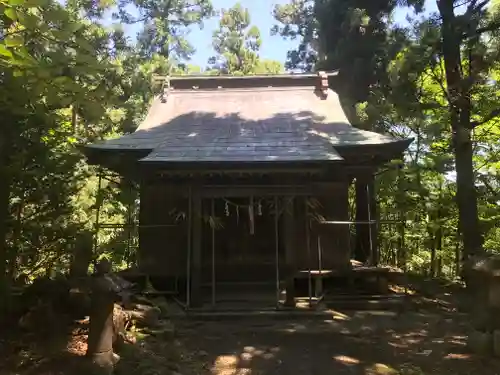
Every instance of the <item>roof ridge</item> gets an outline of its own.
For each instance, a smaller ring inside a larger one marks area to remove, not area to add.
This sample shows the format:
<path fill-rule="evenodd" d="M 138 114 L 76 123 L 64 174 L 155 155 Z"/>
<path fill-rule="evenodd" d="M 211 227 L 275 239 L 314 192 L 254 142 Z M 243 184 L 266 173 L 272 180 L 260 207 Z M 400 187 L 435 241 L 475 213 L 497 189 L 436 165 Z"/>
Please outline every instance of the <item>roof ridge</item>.
<path fill-rule="evenodd" d="M 337 72 L 325 72 L 321 71 L 317 73 L 293 74 L 274 74 L 233 76 L 229 75 L 217 76 L 197 75 L 169 76 L 154 76 L 153 81 L 157 83 L 161 83 L 164 88 L 187 89 L 194 87 L 203 88 L 216 88 L 220 87 L 227 88 L 238 88 L 261 87 L 273 86 L 278 87 L 316 86 L 321 89 L 328 86 L 329 78 L 337 76 Z"/>
<path fill-rule="evenodd" d="M 168 88 L 165 88 L 165 92 L 167 95 L 172 93 L 179 94 L 191 94 L 189 95 L 200 93 L 228 92 L 234 93 L 237 92 L 271 91 L 309 91 L 313 92 L 315 86 L 311 85 L 312 86 L 276 86 L 254 87 L 231 87 L 227 88 L 223 87 L 215 87 L 201 88 L 197 86 L 192 87 L 188 88 L 181 88 L 177 89 L 172 87 Z"/>
<path fill-rule="evenodd" d="M 228 74 L 218 75 L 189 74 L 190 75 L 153 75 L 153 81 L 161 81 L 165 80 L 178 81 L 195 79 L 206 80 L 256 80 L 264 78 L 278 78 L 299 79 L 316 78 L 321 75 L 330 77 L 338 75 L 338 70 L 334 71 L 326 72 L 321 71 L 316 73 L 282 73 L 274 74 L 276 73 L 248 75 L 232 75 Z"/>

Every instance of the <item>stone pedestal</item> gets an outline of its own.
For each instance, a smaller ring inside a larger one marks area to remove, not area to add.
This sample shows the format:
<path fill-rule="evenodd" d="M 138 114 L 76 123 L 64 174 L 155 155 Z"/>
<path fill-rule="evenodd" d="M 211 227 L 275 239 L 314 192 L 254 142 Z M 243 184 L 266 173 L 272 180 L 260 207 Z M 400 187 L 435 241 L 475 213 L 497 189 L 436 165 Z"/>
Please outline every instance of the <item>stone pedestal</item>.
<path fill-rule="evenodd" d="M 472 259 L 466 265 L 471 293 L 473 309 L 471 313 L 472 316 L 473 328 L 468 337 L 468 345 L 472 351 L 478 354 L 485 355 L 494 355 L 500 357 L 500 257 L 489 256 L 489 257 L 476 258 Z"/>
<path fill-rule="evenodd" d="M 485 332 L 474 330 L 469 333 L 467 345 L 474 353 L 482 355 L 491 355 L 493 347 L 493 335 L 489 332 Z"/>

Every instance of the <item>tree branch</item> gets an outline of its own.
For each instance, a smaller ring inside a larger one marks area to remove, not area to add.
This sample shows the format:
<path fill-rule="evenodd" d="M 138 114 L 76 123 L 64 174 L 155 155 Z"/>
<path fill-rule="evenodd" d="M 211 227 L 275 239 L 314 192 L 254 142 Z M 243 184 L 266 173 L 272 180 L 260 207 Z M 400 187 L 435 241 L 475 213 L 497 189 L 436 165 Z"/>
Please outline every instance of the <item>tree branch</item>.
<path fill-rule="evenodd" d="M 472 38 L 480 36 L 485 33 L 490 32 L 496 31 L 500 29 L 500 20 L 498 21 L 492 22 L 484 27 L 480 27 L 476 29 L 469 32 L 464 33 L 462 36 L 463 39 Z"/>
<path fill-rule="evenodd" d="M 471 129 L 472 129 L 479 126 L 484 124 L 500 116 L 500 108 L 497 108 L 493 110 L 486 116 L 480 121 L 471 121 L 470 126 L 471 124 Z"/>

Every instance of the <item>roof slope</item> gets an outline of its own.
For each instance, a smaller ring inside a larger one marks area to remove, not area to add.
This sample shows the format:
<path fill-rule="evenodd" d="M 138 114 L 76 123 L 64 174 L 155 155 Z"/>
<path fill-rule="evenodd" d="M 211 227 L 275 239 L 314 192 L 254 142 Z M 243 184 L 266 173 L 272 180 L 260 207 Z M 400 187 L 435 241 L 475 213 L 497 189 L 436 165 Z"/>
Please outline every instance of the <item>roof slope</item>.
<path fill-rule="evenodd" d="M 318 91 L 316 78 L 305 83 L 292 81 L 287 85 L 269 86 L 265 79 L 239 88 L 233 83 L 224 87 L 203 87 L 203 79 L 200 86 L 190 87 L 176 88 L 175 84 L 160 97 L 155 98 L 145 120 L 134 133 L 88 146 L 92 148 L 112 150 L 148 150 L 152 151 L 141 161 L 148 162 L 202 162 L 243 161 L 255 162 L 268 161 L 335 161 L 343 160 L 335 148 L 347 146 L 366 145 L 378 145 L 397 142 L 395 138 L 372 132 L 360 130 L 350 125 L 340 104 L 337 94 L 333 90 Z"/>

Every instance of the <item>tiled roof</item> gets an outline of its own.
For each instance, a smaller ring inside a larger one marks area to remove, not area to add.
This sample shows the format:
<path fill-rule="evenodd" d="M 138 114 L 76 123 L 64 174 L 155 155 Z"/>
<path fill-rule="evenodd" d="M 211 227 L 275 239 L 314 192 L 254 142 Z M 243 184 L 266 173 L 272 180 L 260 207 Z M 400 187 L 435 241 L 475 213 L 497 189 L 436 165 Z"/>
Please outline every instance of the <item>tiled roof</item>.
<path fill-rule="evenodd" d="M 253 162 L 270 161 L 330 161 L 343 160 L 336 149 L 343 146 L 374 145 L 397 142 L 394 138 L 373 132 L 360 130 L 350 125 L 343 111 L 336 93 L 329 89 L 324 96 L 316 90 L 318 77 L 305 83 L 292 81 L 287 85 L 268 85 L 273 82 L 272 78 L 248 84 L 249 77 L 241 88 L 233 81 L 230 87 L 217 87 L 208 79 L 201 80 L 198 87 L 186 87 L 186 82 L 181 82 L 183 88 L 177 89 L 175 83 L 160 97 L 155 98 L 145 120 L 134 133 L 88 146 L 93 149 L 122 150 L 148 150 L 152 151 L 141 161 L 148 162 L 158 161 L 171 162 L 202 162 L 243 161 Z M 203 86 L 203 82 L 210 82 L 207 88 Z"/>

